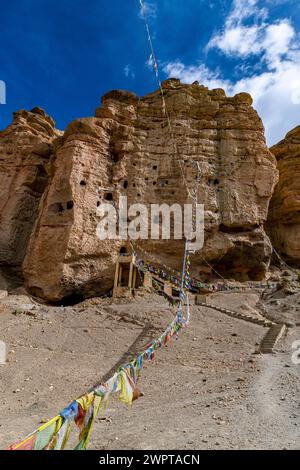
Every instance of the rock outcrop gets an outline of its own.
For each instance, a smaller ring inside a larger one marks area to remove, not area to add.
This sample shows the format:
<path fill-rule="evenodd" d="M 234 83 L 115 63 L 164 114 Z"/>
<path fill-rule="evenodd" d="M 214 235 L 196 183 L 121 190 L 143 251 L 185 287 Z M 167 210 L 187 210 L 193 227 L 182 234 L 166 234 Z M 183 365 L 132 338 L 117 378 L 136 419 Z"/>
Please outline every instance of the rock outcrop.
<path fill-rule="evenodd" d="M 271 201 L 267 227 L 269 233 L 276 250 L 282 255 L 291 263 L 300 266 L 300 244 L 299 240 L 300 236 L 300 125 L 287 134 L 283 140 L 271 148 L 271 152 L 275 155 L 278 163 L 279 177 L 279 182 L 275 190 Z"/>
<path fill-rule="evenodd" d="M 271 245 L 263 227 L 267 217 L 269 203 L 277 178 L 275 159 L 266 146 L 261 120 L 251 106 L 252 100 L 248 94 L 239 94 L 232 98 L 226 97 L 223 90 L 210 90 L 198 84 L 184 85 L 177 80 L 167 80 L 163 85 L 178 154 L 176 154 L 158 91 L 140 99 L 134 94 L 123 91 L 113 91 L 104 96 L 95 118 L 80 119 L 71 123 L 65 132 L 51 169 L 52 175 L 29 246 L 24 265 L 24 274 L 29 291 L 50 300 L 58 300 L 73 294 L 90 295 L 103 292 L 112 286 L 115 260 L 123 243 L 119 241 L 100 241 L 96 236 L 97 219 L 96 210 L 102 201 L 111 201 L 117 205 L 120 194 L 128 196 L 128 204 L 136 203 L 183 204 L 191 201 L 184 182 L 192 188 L 196 177 L 193 161 L 199 162 L 199 176 L 198 201 L 205 204 L 205 245 L 203 250 L 193 256 L 193 272 L 199 276 L 208 270 L 206 260 L 225 276 L 243 279 L 263 279 L 270 258 Z M 138 244 L 172 267 L 180 268 L 183 241 L 147 240 Z M 178 163 L 183 158 L 183 174 Z"/>
<path fill-rule="evenodd" d="M 41 197 L 47 185 L 48 177 L 46 166 L 54 151 L 54 142 L 60 133 L 55 128 L 55 122 L 38 107 L 29 112 L 23 110 L 14 114 L 13 123 L 0 133 L 0 184 L 1 188 L 0 207 L 0 269 L 4 275 L 13 277 L 21 275 L 20 269 L 26 252 L 28 241 L 38 214 L 38 208 Z"/>
<path fill-rule="evenodd" d="M 205 205 L 205 244 L 203 249 L 192 256 L 193 274 L 203 278 L 214 274 L 207 262 L 225 277 L 244 279 L 262 279 L 268 267 L 271 253 L 271 244 L 264 230 L 270 199 L 278 177 L 275 158 L 266 146 L 262 122 L 253 107 L 251 96 L 243 92 L 229 99 L 221 89 L 210 90 L 198 84 L 182 85 L 179 80 L 171 79 L 163 83 L 166 103 L 172 126 L 171 133 L 163 109 L 159 90 L 142 98 L 125 91 L 112 91 L 104 96 L 94 118 L 79 119 L 71 123 L 56 144 L 56 152 L 49 165 L 50 178 L 44 193 L 23 266 L 27 288 L 32 293 L 52 301 L 56 301 L 75 294 L 85 296 L 103 293 L 112 286 L 115 262 L 121 247 L 127 243 L 116 240 L 99 240 L 95 234 L 99 218 L 96 213 L 98 206 L 107 201 L 118 206 L 119 195 L 127 195 L 129 205 L 134 203 L 183 204 L 191 202 L 187 186 L 191 190 L 197 182 L 197 200 Z M 136 248 L 140 246 L 171 267 L 180 269 L 183 246 L 183 240 L 145 240 L 133 244 Z"/>

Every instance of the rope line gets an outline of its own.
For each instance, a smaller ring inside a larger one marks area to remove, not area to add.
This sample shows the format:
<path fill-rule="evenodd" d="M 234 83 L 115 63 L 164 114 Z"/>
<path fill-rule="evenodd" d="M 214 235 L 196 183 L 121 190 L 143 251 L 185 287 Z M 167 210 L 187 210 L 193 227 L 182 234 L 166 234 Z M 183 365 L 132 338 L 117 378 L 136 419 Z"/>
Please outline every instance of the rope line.
<path fill-rule="evenodd" d="M 145 25 L 151 52 L 150 58 L 152 61 L 155 74 L 160 91 L 162 99 L 162 104 L 163 112 L 166 117 L 174 150 L 174 154 L 177 158 L 182 175 L 185 187 L 189 196 L 193 200 L 195 200 L 195 188 L 191 191 L 186 179 L 182 160 L 175 137 L 174 131 L 172 126 L 171 121 L 170 115 L 166 104 L 165 95 L 160 77 L 157 58 L 154 48 L 152 36 L 147 16 L 146 8 L 143 0 L 139 0 L 141 7 L 141 11 L 142 15 Z M 192 164 L 199 170 L 199 165 L 195 165 L 197 164 L 193 160 Z"/>

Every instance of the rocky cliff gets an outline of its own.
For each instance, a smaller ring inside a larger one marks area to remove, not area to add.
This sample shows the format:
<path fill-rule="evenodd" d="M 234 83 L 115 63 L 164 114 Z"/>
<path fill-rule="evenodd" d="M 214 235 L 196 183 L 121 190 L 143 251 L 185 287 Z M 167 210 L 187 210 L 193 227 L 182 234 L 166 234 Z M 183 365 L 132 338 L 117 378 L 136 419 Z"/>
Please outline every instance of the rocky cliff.
<path fill-rule="evenodd" d="M 262 279 L 268 266 L 271 253 L 271 244 L 264 230 L 270 199 L 278 178 L 275 159 L 266 146 L 262 122 L 253 108 L 250 95 L 243 93 L 229 99 L 221 89 L 210 90 L 198 84 L 184 85 L 177 80 L 168 80 L 162 84 L 176 144 L 175 148 L 163 110 L 159 90 L 140 99 L 131 92 L 113 91 L 103 97 L 101 108 L 96 110 L 96 117 L 76 120 L 69 125 L 56 147 L 55 154 L 49 166 L 50 178 L 44 193 L 28 247 L 23 269 L 27 287 L 33 293 L 52 301 L 74 294 L 90 295 L 103 292 L 111 287 L 115 260 L 123 243 L 119 241 L 100 241 L 96 236 L 96 229 L 99 219 L 96 214 L 97 208 L 104 200 L 117 204 L 120 195 L 127 195 L 129 204 L 140 202 L 148 205 L 152 203 L 183 204 L 191 201 L 186 186 L 193 187 L 196 179 L 198 183 L 197 198 L 205 207 L 205 248 L 194 254 L 192 259 L 193 273 L 201 277 L 210 273 L 206 260 L 225 277 L 235 277 L 239 279 Z M 183 241 L 148 241 L 138 242 L 145 249 L 176 269 L 180 268 Z M 194 161 L 198 162 L 197 175 L 195 171 Z M 180 169 L 179 160 L 184 163 Z"/>
<path fill-rule="evenodd" d="M 296 265 L 300 266 L 300 245 L 299 241 L 300 229 L 300 125 L 287 134 L 283 140 L 270 149 L 277 159 L 280 178 L 271 201 L 267 227 L 269 233 L 275 248 L 290 262 Z"/>
<path fill-rule="evenodd" d="M 2 276 L 21 275 L 20 270 L 26 252 L 28 241 L 38 214 L 39 201 L 43 194 L 48 181 L 48 176 L 46 166 L 54 152 L 54 142 L 60 134 L 55 129 L 55 122 L 38 107 L 29 112 L 23 110 L 14 114 L 13 123 L 5 130 L 0 132 L 0 186 L 1 190 L 0 205 L 0 264 Z"/>

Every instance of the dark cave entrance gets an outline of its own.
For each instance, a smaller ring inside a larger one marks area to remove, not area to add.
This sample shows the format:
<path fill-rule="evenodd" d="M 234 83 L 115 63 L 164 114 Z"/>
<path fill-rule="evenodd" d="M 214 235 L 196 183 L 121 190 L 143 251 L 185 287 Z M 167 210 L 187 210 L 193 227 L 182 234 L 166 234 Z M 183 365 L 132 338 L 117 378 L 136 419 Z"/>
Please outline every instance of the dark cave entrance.
<path fill-rule="evenodd" d="M 79 293 L 74 292 L 74 293 L 68 295 L 64 297 L 59 301 L 56 302 L 52 305 L 57 305 L 65 307 L 68 306 L 73 306 L 82 302 L 87 298 L 83 295 Z"/>

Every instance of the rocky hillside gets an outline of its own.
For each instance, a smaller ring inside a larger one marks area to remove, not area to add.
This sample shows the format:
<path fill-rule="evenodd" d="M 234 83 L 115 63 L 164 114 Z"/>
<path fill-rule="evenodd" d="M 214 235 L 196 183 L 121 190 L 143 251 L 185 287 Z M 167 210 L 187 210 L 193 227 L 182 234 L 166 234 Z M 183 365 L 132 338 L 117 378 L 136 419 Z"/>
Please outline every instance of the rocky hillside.
<path fill-rule="evenodd" d="M 300 245 L 299 241 L 300 227 L 300 129 L 300 125 L 287 134 L 285 138 L 271 149 L 277 160 L 280 178 L 271 202 L 268 221 L 268 230 L 275 248 L 291 263 L 300 266 Z"/>
<path fill-rule="evenodd" d="M 103 97 L 101 108 L 96 110 L 96 117 L 76 120 L 69 125 L 62 136 L 55 131 L 52 120 L 39 110 L 18 113 L 12 125 L 0 134 L 1 175 L 6 181 L 9 174 L 10 185 L 2 186 L 6 191 L 1 200 L 1 261 L 4 268 L 21 264 L 24 257 L 22 272 L 29 292 L 51 301 L 59 300 L 75 293 L 85 296 L 106 292 L 112 285 L 115 260 L 123 243 L 116 241 L 100 241 L 96 236 L 97 217 L 96 210 L 103 200 L 118 203 L 119 195 L 126 195 L 129 203 L 178 203 L 182 205 L 191 201 L 185 185 L 192 188 L 198 176 L 197 201 L 205 204 L 205 248 L 192 257 L 193 274 L 201 276 L 210 274 L 204 258 L 226 277 L 234 277 L 241 280 L 264 278 L 270 259 L 272 248 L 264 229 L 271 197 L 278 179 L 276 160 L 265 144 L 263 123 L 253 108 L 251 96 L 243 92 L 230 99 L 221 89 L 210 90 L 198 84 L 184 85 L 173 79 L 163 83 L 167 108 L 169 112 L 176 146 L 171 138 L 159 91 L 140 98 L 127 91 L 112 91 Z M 142 242 L 143 247 L 174 268 L 179 268 L 183 241 L 148 241 Z M 195 172 L 194 161 L 198 162 L 199 174 Z M 182 170 L 179 163 L 182 158 L 184 162 Z"/>

